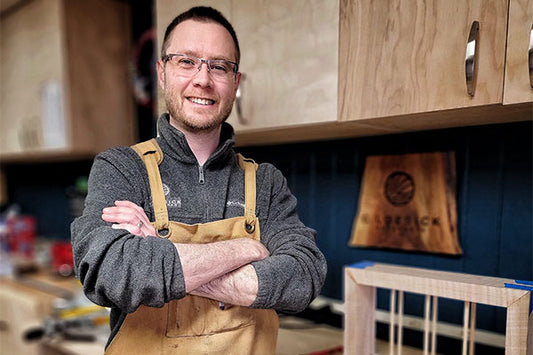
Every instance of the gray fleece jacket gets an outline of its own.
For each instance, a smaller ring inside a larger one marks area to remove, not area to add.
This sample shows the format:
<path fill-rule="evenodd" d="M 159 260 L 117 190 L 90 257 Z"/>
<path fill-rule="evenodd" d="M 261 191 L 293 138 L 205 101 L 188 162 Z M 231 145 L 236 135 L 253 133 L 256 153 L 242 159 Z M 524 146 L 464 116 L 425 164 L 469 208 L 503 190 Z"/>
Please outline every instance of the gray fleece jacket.
<path fill-rule="evenodd" d="M 110 149 L 96 156 L 90 173 L 88 194 L 83 215 L 72 222 L 71 234 L 76 275 L 82 283 L 86 296 L 97 304 L 111 308 L 111 341 L 128 313 L 134 312 L 140 305 L 159 307 L 172 300 L 184 297 L 186 293 L 179 255 L 170 241 L 156 237 L 141 238 L 123 230 L 112 229 L 110 223 L 101 220 L 102 208 L 114 205 L 115 200 L 129 200 L 144 208 L 149 219 L 153 221 L 153 209 L 147 173 L 142 161 L 129 146 Z M 326 263 L 324 257 L 315 244 L 315 231 L 307 227 L 299 220 L 296 210 L 296 199 L 291 193 L 281 172 L 270 164 L 260 164 L 257 173 L 257 201 L 256 214 L 260 223 L 261 241 L 270 252 L 270 257 L 252 264 L 257 272 L 259 286 L 257 298 L 252 308 L 269 308 L 286 312 L 297 312 L 303 310 L 319 294 L 326 275 Z M 169 118 L 165 113 L 158 121 L 159 136 L 157 140 L 164 154 L 160 169 L 170 220 L 189 224 L 204 223 L 244 215 L 244 171 L 239 168 L 233 146 L 233 129 L 228 123 L 224 123 L 218 148 L 203 166 L 199 166 L 182 133 L 170 125 Z"/>

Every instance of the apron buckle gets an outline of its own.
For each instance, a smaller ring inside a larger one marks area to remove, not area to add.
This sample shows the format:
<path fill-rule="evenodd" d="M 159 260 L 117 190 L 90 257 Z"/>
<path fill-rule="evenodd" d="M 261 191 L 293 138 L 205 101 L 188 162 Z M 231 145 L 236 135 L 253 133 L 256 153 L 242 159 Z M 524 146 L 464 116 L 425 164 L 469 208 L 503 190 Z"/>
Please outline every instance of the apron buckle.
<path fill-rule="evenodd" d="M 250 234 L 254 232 L 255 230 L 255 225 L 253 224 L 249 224 L 249 223 L 245 221 L 245 228 L 246 232 L 250 233 Z"/>

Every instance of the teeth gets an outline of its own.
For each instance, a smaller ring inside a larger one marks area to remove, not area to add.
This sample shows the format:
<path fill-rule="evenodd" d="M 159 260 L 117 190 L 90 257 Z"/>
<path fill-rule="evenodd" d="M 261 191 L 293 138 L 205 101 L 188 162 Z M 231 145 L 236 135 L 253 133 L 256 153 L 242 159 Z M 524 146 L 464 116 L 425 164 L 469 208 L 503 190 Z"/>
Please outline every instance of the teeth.
<path fill-rule="evenodd" d="M 187 98 L 192 102 L 197 104 L 206 105 L 210 105 L 214 104 L 214 100 L 205 99 L 192 97 Z"/>

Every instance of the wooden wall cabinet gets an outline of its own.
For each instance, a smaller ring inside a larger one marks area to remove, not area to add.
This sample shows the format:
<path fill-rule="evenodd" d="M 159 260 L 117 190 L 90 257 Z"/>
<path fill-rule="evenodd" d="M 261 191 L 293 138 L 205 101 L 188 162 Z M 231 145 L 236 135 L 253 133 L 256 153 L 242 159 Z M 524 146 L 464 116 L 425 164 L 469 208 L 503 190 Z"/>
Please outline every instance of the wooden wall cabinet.
<path fill-rule="evenodd" d="M 339 108 L 341 121 L 364 120 L 394 116 L 399 125 L 412 125 L 414 121 L 396 118 L 401 116 L 474 107 L 486 108 L 507 103 L 533 102 L 533 90 L 529 82 L 528 59 L 528 47 L 533 15 L 533 0 L 464 0 L 442 1 L 435 0 L 399 1 L 341 0 L 340 41 Z M 473 95 L 468 94 L 465 71 L 465 54 L 470 32 L 475 20 L 479 25 L 476 53 L 477 78 Z M 474 111 L 462 111 L 453 119 L 460 120 L 450 125 L 461 125 L 461 120 L 480 120 L 471 123 L 483 123 L 483 118 L 469 118 Z M 434 122 L 436 129 L 442 123 Z M 391 119 L 389 124 L 396 125 Z"/>
<path fill-rule="evenodd" d="M 128 71 L 131 45 L 129 5 L 123 2 L 108 0 L 84 1 L 60 0 L 36 0 L 22 3 L 1 13 L 0 30 L 2 37 L 0 55 L 1 74 L 2 80 L 0 96 L 1 100 L 0 157 L 3 161 L 53 157 L 78 156 L 90 156 L 111 146 L 132 144 L 135 140 L 135 130 L 132 98 Z"/>
<path fill-rule="evenodd" d="M 386 134 L 421 130 L 528 120 L 533 119 L 533 90 L 529 81 L 528 48 L 533 16 L 533 0 L 415 0 L 411 1 L 391 0 L 320 0 L 306 1 L 256 0 L 245 2 L 234 0 L 217 1 L 213 0 L 199 1 L 157 0 L 158 37 L 161 41 L 166 26 L 178 13 L 198 4 L 212 6 L 222 11 L 234 25 L 240 40 L 242 56 L 240 69 L 246 76 L 241 83 L 242 96 L 236 103 L 228 121 L 234 126 L 238 145 L 256 145 Z M 466 47 L 474 20 L 478 22 L 475 88 L 472 96 L 468 93 L 465 72 Z"/>

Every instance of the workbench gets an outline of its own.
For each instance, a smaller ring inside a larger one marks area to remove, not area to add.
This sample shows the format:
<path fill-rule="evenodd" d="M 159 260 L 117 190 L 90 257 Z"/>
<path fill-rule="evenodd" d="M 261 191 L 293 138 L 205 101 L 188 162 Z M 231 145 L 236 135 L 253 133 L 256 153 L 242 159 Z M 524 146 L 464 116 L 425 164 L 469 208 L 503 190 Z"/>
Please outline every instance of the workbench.
<path fill-rule="evenodd" d="M 61 334 L 32 341 L 24 340 L 30 330 L 42 328 L 45 321 L 53 316 L 58 304 L 67 299 L 83 296 L 81 284 L 73 277 L 63 277 L 46 270 L 37 270 L 39 271 L 24 274 L 18 277 L 6 276 L 0 277 L 0 348 L 4 354 L 24 354 L 28 355 L 55 354 L 84 355 L 103 354 L 105 342 L 99 338 L 95 341 L 68 341 L 62 338 Z M 103 325 L 99 331 L 108 331 L 108 326 Z M 105 335 L 100 338 L 107 339 Z"/>

